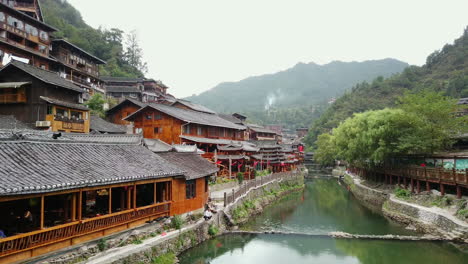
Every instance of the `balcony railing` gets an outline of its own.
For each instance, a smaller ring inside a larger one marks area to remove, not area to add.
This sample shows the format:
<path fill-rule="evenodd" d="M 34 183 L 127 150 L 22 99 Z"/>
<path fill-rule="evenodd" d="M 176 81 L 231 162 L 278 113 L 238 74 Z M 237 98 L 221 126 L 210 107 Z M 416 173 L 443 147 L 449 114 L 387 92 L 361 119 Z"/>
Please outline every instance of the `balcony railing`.
<path fill-rule="evenodd" d="M 162 203 L 112 214 L 74 222 L 54 227 L 23 234 L 7 238 L 0 239 L 0 256 L 2 256 L 30 249 L 57 242 L 74 237 L 110 228 L 116 226 L 124 224 L 147 217 L 154 216 L 168 216 L 170 211 L 170 202 Z"/>

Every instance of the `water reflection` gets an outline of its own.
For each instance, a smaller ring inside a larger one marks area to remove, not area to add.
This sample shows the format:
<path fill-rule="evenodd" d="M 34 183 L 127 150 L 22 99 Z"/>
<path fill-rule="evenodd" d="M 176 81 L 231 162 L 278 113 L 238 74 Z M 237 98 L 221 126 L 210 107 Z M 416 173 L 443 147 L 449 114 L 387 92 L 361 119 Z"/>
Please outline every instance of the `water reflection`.
<path fill-rule="evenodd" d="M 468 256 L 447 243 L 356 240 L 337 240 L 330 238 L 324 238 L 297 236 L 263 235 L 258 236 L 248 235 L 227 235 L 210 240 L 186 252 L 180 256 L 181 263 L 253 263 L 257 264 L 264 263 L 272 264 L 279 263 L 392 263 L 468 263 Z M 333 231 L 342 231 L 361 234 L 406 234 L 414 235 L 413 232 L 391 223 L 380 214 L 363 207 L 348 191 L 335 180 L 321 179 L 317 179 L 307 182 L 304 191 L 286 196 L 274 204 L 266 208 L 263 214 L 257 217 L 241 228 L 249 230 L 269 229 L 318 234 L 323 234 Z"/>

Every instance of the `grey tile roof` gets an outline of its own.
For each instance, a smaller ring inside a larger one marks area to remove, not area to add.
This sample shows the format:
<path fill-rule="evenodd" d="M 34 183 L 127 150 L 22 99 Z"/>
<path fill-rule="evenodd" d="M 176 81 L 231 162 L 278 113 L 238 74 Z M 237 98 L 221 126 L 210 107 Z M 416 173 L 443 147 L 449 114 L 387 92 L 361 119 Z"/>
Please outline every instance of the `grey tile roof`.
<path fill-rule="evenodd" d="M 156 104 L 152 103 L 145 107 L 150 107 L 161 112 L 178 119 L 186 122 L 204 125 L 211 126 L 244 130 L 244 127 L 233 123 L 221 118 L 218 115 L 199 112 L 191 110 L 188 110 L 166 105 L 162 104 Z M 144 107 L 124 119 L 131 121 L 135 114 L 144 109 Z"/>
<path fill-rule="evenodd" d="M 29 127 L 27 125 L 20 121 L 15 118 L 14 116 L 10 115 L 0 115 L 0 129 L 29 129 Z"/>
<path fill-rule="evenodd" d="M 77 109 L 78 110 L 89 111 L 90 109 L 84 105 L 80 104 L 73 103 L 67 102 L 52 98 L 43 96 L 40 96 L 40 100 L 41 99 L 51 104 L 52 104 L 69 108 Z"/>
<path fill-rule="evenodd" d="M 13 60 L 0 70 L 1 71 L 10 67 L 15 67 L 46 83 L 54 85 L 79 92 L 83 92 L 84 90 L 78 86 L 77 86 L 70 81 L 66 79 L 61 77 L 55 72 L 49 71 L 27 64 L 17 61 Z"/>
<path fill-rule="evenodd" d="M 106 82 L 122 82 L 135 83 L 142 82 L 148 79 L 142 78 L 137 78 L 119 77 L 101 76 L 101 79 Z"/>
<path fill-rule="evenodd" d="M 167 161 L 171 163 L 176 164 L 182 168 L 185 172 L 185 176 L 187 180 L 194 179 L 211 175 L 215 173 L 219 170 L 216 165 L 211 163 L 197 154 L 191 153 L 169 152 L 164 153 L 158 153 L 158 155 Z"/>
<path fill-rule="evenodd" d="M 249 125 L 248 124 L 248 128 L 258 133 L 262 133 L 277 134 L 275 131 L 262 127 Z"/>
<path fill-rule="evenodd" d="M 468 98 L 462 98 L 456 103 L 459 105 L 461 105 L 468 104 Z"/>
<path fill-rule="evenodd" d="M 199 143 L 212 144 L 223 145 L 234 144 L 238 145 L 242 144 L 241 141 L 237 141 L 224 139 L 216 139 L 199 137 L 189 136 L 183 135 L 178 136 L 183 139 L 184 139 Z"/>
<path fill-rule="evenodd" d="M 236 124 L 240 124 L 240 125 L 244 123 L 239 119 L 233 116 L 234 115 L 224 114 L 218 114 L 220 117 L 228 121 L 232 122 Z"/>
<path fill-rule="evenodd" d="M 217 146 L 217 149 L 221 151 L 239 151 L 241 150 L 249 152 L 255 152 L 259 151 L 259 147 L 258 149 L 255 145 L 248 142 L 241 142 L 241 144 L 233 144 L 222 146 Z"/>
<path fill-rule="evenodd" d="M 119 134 L 125 134 L 127 129 L 124 125 L 120 125 L 108 122 L 100 117 L 95 115 L 91 115 L 90 122 L 90 126 L 91 130 L 97 131 L 102 133 Z"/>
<path fill-rule="evenodd" d="M 142 92 L 136 87 L 132 86 L 111 86 L 107 85 L 105 86 L 106 92 L 111 93 L 138 93 Z"/>
<path fill-rule="evenodd" d="M 248 160 L 251 159 L 247 156 L 243 155 L 217 155 L 217 159 L 220 160 L 230 160 L 228 159 L 235 160 L 244 159 Z"/>
<path fill-rule="evenodd" d="M 128 98 L 127 98 L 121 102 L 108 110 L 107 109 L 107 113 L 111 112 L 116 109 L 117 109 L 121 106 L 127 103 L 131 103 L 136 105 L 140 107 L 140 108 L 143 107 L 147 106 L 147 104 L 134 99 Z"/>
<path fill-rule="evenodd" d="M 11 141 L 0 141 L 0 177 L 2 181 L 0 188 L 0 195 L 11 195 L 33 193 L 42 193 L 93 186 L 98 186 L 116 183 L 181 175 L 185 172 L 173 164 L 166 161 L 141 145 L 102 144 L 79 143 L 60 141 L 55 142 L 47 141 L 9 140 Z"/>
<path fill-rule="evenodd" d="M 207 113 L 212 114 L 216 114 L 216 112 L 202 105 L 194 103 L 189 101 L 178 99 L 173 103 L 179 103 L 188 107 L 195 111 Z"/>
<path fill-rule="evenodd" d="M 150 139 L 146 138 L 144 139 L 143 139 L 145 144 L 148 149 L 154 152 L 167 152 L 173 150 L 173 146 L 170 145 L 158 139 Z"/>

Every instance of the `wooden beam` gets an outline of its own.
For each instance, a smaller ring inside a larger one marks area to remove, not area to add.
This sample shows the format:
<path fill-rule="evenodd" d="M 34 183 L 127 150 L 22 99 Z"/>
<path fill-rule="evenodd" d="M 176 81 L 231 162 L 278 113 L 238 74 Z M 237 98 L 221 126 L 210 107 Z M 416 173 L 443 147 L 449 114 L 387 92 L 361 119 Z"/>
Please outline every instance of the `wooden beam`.
<path fill-rule="evenodd" d="M 157 200 L 157 193 L 156 191 L 157 187 L 157 183 L 155 182 L 153 186 L 154 186 L 153 195 L 153 203 L 156 204 Z"/>
<path fill-rule="evenodd" d="M 71 216 L 71 220 L 74 221 L 76 220 L 76 204 L 77 200 L 76 193 L 73 193 L 72 196 L 72 201 Z"/>

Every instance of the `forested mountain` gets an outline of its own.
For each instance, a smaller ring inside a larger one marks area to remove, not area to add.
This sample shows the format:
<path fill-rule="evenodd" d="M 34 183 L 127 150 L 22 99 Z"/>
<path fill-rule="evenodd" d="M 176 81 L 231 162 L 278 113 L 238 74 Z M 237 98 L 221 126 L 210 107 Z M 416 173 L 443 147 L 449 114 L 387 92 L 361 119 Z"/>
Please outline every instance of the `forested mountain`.
<path fill-rule="evenodd" d="M 387 77 L 402 71 L 409 64 L 393 59 L 384 59 L 361 62 L 343 62 L 337 61 L 324 65 L 299 63 L 290 69 L 276 73 L 246 78 L 238 82 L 230 82 L 222 83 L 211 89 L 197 96 L 193 96 L 186 99 L 205 105 L 217 111 L 226 113 L 239 112 L 245 114 L 255 121 L 263 123 L 281 123 L 293 126 L 309 126 L 312 120 L 328 102 L 332 98 L 341 95 L 343 91 L 362 81 L 369 81 L 379 76 Z"/>
<path fill-rule="evenodd" d="M 41 0 L 40 2 L 45 22 L 59 30 L 53 34 L 55 38 L 64 38 L 92 54 L 106 61 L 106 65 L 102 66 L 100 72 L 102 76 L 129 77 L 142 77 L 144 74 L 144 63 L 139 64 L 135 62 L 134 58 L 128 58 L 129 51 L 125 46 L 126 37 L 125 32 L 117 28 L 105 29 L 95 29 L 85 23 L 79 11 L 66 1 L 62 0 Z"/>
<path fill-rule="evenodd" d="M 371 83 L 365 82 L 356 85 L 342 96 L 322 114 L 318 120 L 316 120 L 311 129 L 307 138 L 307 143 L 310 145 L 314 143 L 318 135 L 324 132 L 327 132 L 336 127 L 344 120 L 349 117 L 354 113 L 394 106 L 398 97 L 404 94 L 405 91 L 410 90 L 416 91 L 426 89 L 433 91 L 442 92 L 455 98 L 468 97 L 468 28 L 466 28 L 463 35 L 451 44 L 447 44 L 440 50 L 434 52 L 427 57 L 426 64 L 420 67 L 412 66 L 405 69 L 402 73 L 386 79 L 380 77 L 375 79 Z"/>

